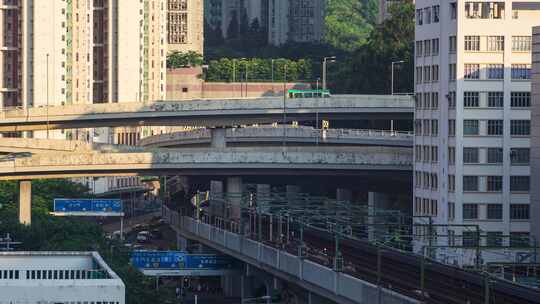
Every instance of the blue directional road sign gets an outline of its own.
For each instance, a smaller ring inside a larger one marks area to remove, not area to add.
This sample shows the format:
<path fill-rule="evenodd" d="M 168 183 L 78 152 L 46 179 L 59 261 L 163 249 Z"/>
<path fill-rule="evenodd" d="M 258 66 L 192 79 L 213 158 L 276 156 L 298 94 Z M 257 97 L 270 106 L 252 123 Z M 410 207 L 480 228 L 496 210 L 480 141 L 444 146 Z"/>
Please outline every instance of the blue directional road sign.
<path fill-rule="evenodd" d="M 178 251 L 132 251 L 131 261 L 132 265 L 140 269 L 187 269 L 210 270 L 216 270 L 229 269 L 233 268 L 233 260 L 226 256 L 207 254 L 198 255 L 196 254 L 188 254 Z"/>
<path fill-rule="evenodd" d="M 123 212 L 122 207 L 122 201 L 118 199 L 54 199 L 54 213 L 60 213 L 71 214 L 69 213 L 82 214 L 87 213 L 92 216 L 103 214 L 113 214 L 117 213 L 120 214 Z"/>
<path fill-rule="evenodd" d="M 131 262 L 134 267 L 141 269 L 185 269 L 185 253 L 177 251 L 133 251 L 131 258 Z"/>
<path fill-rule="evenodd" d="M 233 260 L 227 256 L 213 255 L 187 255 L 186 258 L 186 268 L 191 269 L 207 269 L 214 270 L 225 269 L 229 269 L 233 268 Z"/>

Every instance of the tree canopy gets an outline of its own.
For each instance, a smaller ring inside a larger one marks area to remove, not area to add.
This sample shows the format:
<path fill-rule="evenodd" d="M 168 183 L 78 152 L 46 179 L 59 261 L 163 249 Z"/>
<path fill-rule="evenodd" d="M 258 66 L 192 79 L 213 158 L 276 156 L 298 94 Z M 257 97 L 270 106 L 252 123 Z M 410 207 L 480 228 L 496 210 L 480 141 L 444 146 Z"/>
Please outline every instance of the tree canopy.
<path fill-rule="evenodd" d="M 395 79 L 394 86 L 399 93 L 413 92 L 413 73 L 414 59 L 413 55 L 414 39 L 414 5 L 408 2 L 401 5 L 391 6 L 390 11 L 392 17 L 387 19 L 373 29 L 367 40 L 366 44 L 355 51 L 345 60 L 339 64 L 339 69 L 332 77 L 344 80 L 335 83 L 334 89 L 341 92 L 357 93 L 390 94 L 391 78 L 391 62 L 404 60 L 405 62 L 395 67 Z"/>
<path fill-rule="evenodd" d="M 172 290 L 160 289 L 160 292 L 155 291 L 153 280 L 147 278 L 129 264 L 129 253 L 122 244 L 110 242 L 103 237 L 103 232 L 100 226 L 91 221 L 72 218 L 62 218 L 54 217 L 48 214 L 52 207 L 52 199 L 71 197 L 83 198 L 91 196 L 87 188 L 80 184 L 64 180 L 38 180 L 32 182 L 33 186 L 32 197 L 32 226 L 25 226 L 18 223 L 18 188 L 16 182 L 0 182 L 0 229 L 1 238 L 8 232 L 14 240 L 23 243 L 15 249 L 27 251 L 98 251 L 115 273 L 120 276 L 126 287 L 126 303 L 131 304 L 163 303 L 174 298 Z"/>
<path fill-rule="evenodd" d="M 338 49 L 349 51 L 354 51 L 366 43 L 375 22 L 377 11 L 377 0 L 329 0 L 327 4 L 327 13 L 325 17 L 325 23 L 326 27 L 325 36 L 325 42 Z"/>
<path fill-rule="evenodd" d="M 192 51 L 184 52 L 175 51 L 167 55 L 167 68 L 171 69 L 178 68 L 194 67 L 202 65 L 204 61 L 202 55 L 196 52 Z"/>

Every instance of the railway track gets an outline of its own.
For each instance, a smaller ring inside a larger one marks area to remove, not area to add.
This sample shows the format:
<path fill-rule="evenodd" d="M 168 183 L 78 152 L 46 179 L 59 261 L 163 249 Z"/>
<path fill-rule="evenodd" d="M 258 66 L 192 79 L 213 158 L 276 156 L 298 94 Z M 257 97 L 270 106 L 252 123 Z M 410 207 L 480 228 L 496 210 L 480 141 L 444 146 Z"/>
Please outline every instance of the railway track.
<path fill-rule="evenodd" d="M 426 303 L 439 304 L 532 304 L 540 303 L 540 291 L 469 271 L 450 266 L 391 248 L 383 248 L 362 240 L 344 238 L 339 241 L 339 250 L 343 259 L 343 272 L 353 276 L 423 301 Z M 335 249 L 335 237 L 328 232 L 314 228 L 308 228 L 303 231 L 303 242 L 311 252 L 306 258 L 323 265 L 332 267 Z M 250 227 L 251 231 L 261 231 L 262 238 L 269 245 L 285 249 L 293 254 L 298 254 L 298 247 L 300 243 L 300 233 L 298 225 L 291 224 L 288 228 L 283 222 L 281 229 L 275 221 L 272 226 L 272 235 L 274 240 L 270 241 L 270 221 L 263 216 L 261 227 Z M 287 246 L 283 246 L 274 241 L 280 233 L 287 233 L 287 228 L 292 238 Z M 486 281 L 488 281 L 489 292 L 486 292 Z M 422 279 L 422 263 L 425 271 Z"/>

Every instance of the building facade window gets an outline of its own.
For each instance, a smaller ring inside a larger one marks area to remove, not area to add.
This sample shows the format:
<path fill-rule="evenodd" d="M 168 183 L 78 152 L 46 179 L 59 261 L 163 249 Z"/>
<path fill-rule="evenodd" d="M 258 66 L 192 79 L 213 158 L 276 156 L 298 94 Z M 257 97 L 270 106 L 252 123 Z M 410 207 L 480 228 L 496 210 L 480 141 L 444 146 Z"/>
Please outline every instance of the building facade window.
<path fill-rule="evenodd" d="M 465 64 L 464 67 L 464 78 L 467 79 L 480 79 L 480 65 L 478 64 Z"/>
<path fill-rule="evenodd" d="M 530 134 L 530 120 L 511 120 L 511 124 L 510 129 L 512 137 L 513 136 L 529 136 Z"/>
<path fill-rule="evenodd" d="M 440 6 L 438 5 L 436 5 L 432 7 L 433 21 L 433 23 L 438 23 L 440 19 Z"/>
<path fill-rule="evenodd" d="M 530 218 L 530 208 L 528 204 L 511 204 L 510 207 L 510 219 L 515 220 L 529 220 Z"/>
<path fill-rule="evenodd" d="M 415 49 L 416 57 L 420 57 L 423 56 L 423 42 L 421 41 L 416 41 Z"/>
<path fill-rule="evenodd" d="M 432 82 L 438 82 L 439 80 L 439 65 L 433 65 L 431 71 L 432 69 Z"/>
<path fill-rule="evenodd" d="M 480 36 L 466 36 L 464 37 L 465 41 L 465 48 L 464 46 L 465 51 L 480 51 Z"/>
<path fill-rule="evenodd" d="M 448 188 L 449 192 L 454 192 L 455 190 L 455 175 L 449 175 L 448 178 Z"/>
<path fill-rule="evenodd" d="M 488 148 L 487 152 L 487 162 L 490 164 L 499 164 L 503 163 L 503 149 L 501 148 Z"/>
<path fill-rule="evenodd" d="M 530 188 L 530 177 L 528 176 L 510 176 L 510 191 L 513 192 L 528 192 Z"/>
<path fill-rule="evenodd" d="M 504 79 L 504 66 L 501 64 L 488 64 L 487 69 L 488 75 L 488 79 Z"/>
<path fill-rule="evenodd" d="M 500 108 L 504 107 L 504 92 L 488 92 L 488 107 L 496 108 Z"/>
<path fill-rule="evenodd" d="M 423 10 L 421 9 L 417 9 L 416 12 L 416 21 L 417 25 L 423 25 Z"/>
<path fill-rule="evenodd" d="M 432 40 L 432 55 L 435 56 L 439 55 L 439 38 L 436 38 Z"/>
<path fill-rule="evenodd" d="M 479 177 L 477 176 L 463 176 L 463 189 L 464 191 L 473 192 L 477 192 L 479 189 Z"/>
<path fill-rule="evenodd" d="M 454 63 L 450 64 L 449 65 L 449 81 L 451 82 L 456 81 L 457 76 L 456 71 L 456 64 Z"/>
<path fill-rule="evenodd" d="M 474 219 L 478 219 L 478 205 L 476 204 L 463 204 L 463 219 L 467 220 Z"/>
<path fill-rule="evenodd" d="M 457 18 L 457 4 L 456 2 L 452 2 L 451 4 L 450 2 L 450 16 L 451 20 L 456 20 Z"/>
<path fill-rule="evenodd" d="M 424 20 L 425 24 L 431 24 L 432 18 L 432 12 L 431 7 L 428 7 L 424 8 Z"/>
<path fill-rule="evenodd" d="M 529 52 L 531 51 L 532 41 L 532 37 L 530 36 L 513 36 L 512 39 L 512 51 L 519 52 Z"/>
<path fill-rule="evenodd" d="M 463 123 L 463 134 L 466 135 L 478 135 L 479 133 L 479 121 L 477 120 L 464 120 Z"/>
<path fill-rule="evenodd" d="M 480 95 L 480 93 L 478 92 L 464 92 L 464 107 L 479 107 Z"/>
<path fill-rule="evenodd" d="M 504 51 L 504 36 L 488 36 L 487 39 L 487 45 L 488 51 L 499 52 Z"/>
<path fill-rule="evenodd" d="M 502 191 L 503 183 L 503 181 L 502 176 L 487 176 L 487 187 L 486 187 L 488 192 L 498 192 Z"/>
<path fill-rule="evenodd" d="M 505 3 L 500 1 L 481 2 L 475 1 L 465 2 L 465 14 L 466 18 L 471 19 L 500 19 L 504 18 Z"/>
<path fill-rule="evenodd" d="M 448 159 L 449 165 L 454 165 L 455 163 L 455 147 L 449 147 L 448 150 L 449 156 L 448 154 Z"/>
<path fill-rule="evenodd" d="M 454 91 L 450 91 L 447 96 L 448 104 L 448 108 L 451 109 L 455 109 L 456 105 L 456 92 Z"/>
<path fill-rule="evenodd" d="M 498 220 L 502 219 L 502 217 L 503 209 L 502 204 L 488 204 L 487 207 L 487 219 L 494 220 Z"/>
<path fill-rule="evenodd" d="M 530 80 L 531 78 L 531 65 L 529 64 L 512 64 L 511 67 L 511 71 L 512 79 L 515 80 Z"/>
<path fill-rule="evenodd" d="M 510 152 L 511 164 L 514 165 L 529 165 L 530 163 L 530 149 L 528 148 L 512 148 Z"/>
<path fill-rule="evenodd" d="M 487 123 L 487 134 L 491 136 L 498 136 L 503 135 L 504 128 L 504 124 L 503 120 L 488 120 Z"/>
<path fill-rule="evenodd" d="M 457 49 L 457 40 L 456 36 L 449 36 L 449 53 L 451 54 L 456 53 Z"/>
<path fill-rule="evenodd" d="M 531 93 L 529 92 L 511 92 L 511 107 L 514 108 L 527 108 L 531 106 Z"/>
<path fill-rule="evenodd" d="M 463 162 L 466 164 L 475 164 L 479 163 L 479 149 L 477 148 L 469 147 L 465 147 L 467 148 L 463 148 Z"/>

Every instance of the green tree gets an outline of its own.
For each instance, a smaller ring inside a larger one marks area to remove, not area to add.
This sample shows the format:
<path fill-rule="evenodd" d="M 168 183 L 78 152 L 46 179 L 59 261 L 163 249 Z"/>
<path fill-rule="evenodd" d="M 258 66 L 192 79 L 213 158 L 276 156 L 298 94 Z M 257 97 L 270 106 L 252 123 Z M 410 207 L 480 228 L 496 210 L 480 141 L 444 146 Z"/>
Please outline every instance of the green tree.
<path fill-rule="evenodd" d="M 406 62 L 396 67 L 396 76 L 394 86 L 397 92 L 413 92 L 413 70 L 414 60 L 413 56 L 414 38 L 414 4 L 408 2 L 401 5 L 395 5 L 390 8 L 391 17 L 375 28 L 370 35 L 366 44 L 357 50 L 347 59 L 341 62 L 339 72 L 330 78 L 344 80 L 334 84 L 332 88 L 340 92 L 386 94 L 390 93 L 391 79 L 391 62 L 403 60 Z"/>
<path fill-rule="evenodd" d="M 328 0 L 325 21 L 326 27 L 325 38 L 325 42 L 339 49 L 347 51 L 354 51 L 366 43 L 374 24 L 377 12 L 377 0 Z"/>
<path fill-rule="evenodd" d="M 98 251 L 115 273 L 120 276 L 126 287 L 126 304 L 165 303 L 174 299 L 173 290 L 160 289 L 160 292 L 155 291 L 153 280 L 147 278 L 129 264 L 129 253 L 121 244 L 108 242 L 104 237 L 100 226 L 93 222 L 70 218 L 59 218 L 48 215 L 53 198 L 80 197 L 89 197 L 88 189 L 79 184 L 64 180 L 38 180 L 33 182 L 32 226 L 25 226 L 18 223 L 17 199 L 18 195 L 17 182 L 0 182 L 0 197 L 2 204 L 0 208 L 0 237 L 9 232 L 14 239 L 23 243 L 16 249 L 26 251 Z"/>
<path fill-rule="evenodd" d="M 167 56 L 167 68 L 172 69 L 177 68 L 194 67 L 202 65 L 203 61 L 203 56 L 197 53 L 198 52 L 190 51 L 185 53 L 177 51 L 174 51 Z"/>

